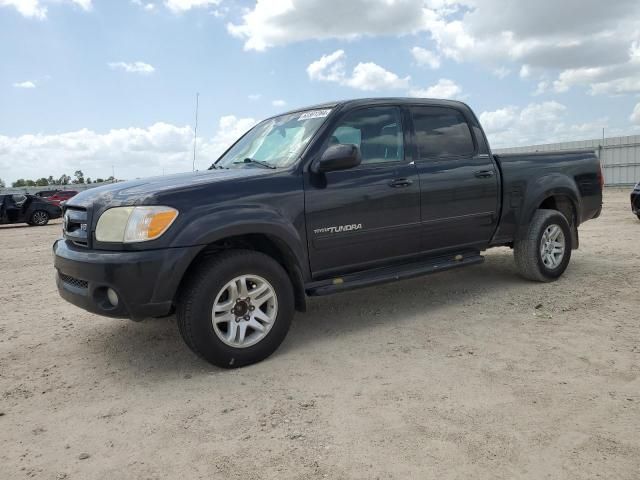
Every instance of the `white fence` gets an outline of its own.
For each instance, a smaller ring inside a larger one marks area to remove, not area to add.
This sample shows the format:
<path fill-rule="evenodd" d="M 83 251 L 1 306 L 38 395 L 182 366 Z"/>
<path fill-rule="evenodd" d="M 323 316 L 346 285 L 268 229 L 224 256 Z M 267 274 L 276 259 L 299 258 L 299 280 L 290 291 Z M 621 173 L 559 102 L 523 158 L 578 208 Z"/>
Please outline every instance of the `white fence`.
<path fill-rule="evenodd" d="M 602 139 L 539 145 L 496 149 L 494 153 L 522 153 L 552 151 L 575 150 L 595 151 L 600 159 L 604 174 L 606 186 L 620 186 L 633 185 L 640 181 L 640 134 L 635 136 L 613 137 Z"/>

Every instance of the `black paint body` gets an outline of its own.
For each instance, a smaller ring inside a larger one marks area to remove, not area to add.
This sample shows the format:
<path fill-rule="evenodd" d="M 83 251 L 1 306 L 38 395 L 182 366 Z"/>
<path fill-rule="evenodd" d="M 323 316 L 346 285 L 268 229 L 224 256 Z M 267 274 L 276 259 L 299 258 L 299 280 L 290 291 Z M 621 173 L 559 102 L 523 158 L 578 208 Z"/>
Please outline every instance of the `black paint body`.
<path fill-rule="evenodd" d="M 8 194 L 6 195 L 0 195 L 0 224 L 28 223 L 31 219 L 34 212 L 41 210 L 47 212 L 50 219 L 56 219 L 61 217 L 62 213 L 61 208 L 38 196 L 25 194 L 26 200 L 18 206 L 12 199 L 13 195 Z"/>
<path fill-rule="evenodd" d="M 637 215 L 640 220 L 640 181 L 635 186 L 630 196 L 632 212 Z"/>
<path fill-rule="evenodd" d="M 85 191 L 68 201 L 64 208 L 71 219 L 64 238 L 54 243 L 55 265 L 60 274 L 82 281 L 74 285 L 57 276 L 60 294 L 73 303 L 103 315 L 139 317 L 168 314 L 187 270 L 212 245 L 247 236 L 268 241 L 279 255 L 303 297 L 313 284 L 354 272 L 362 272 L 456 252 L 481 251 L 494 246 L 512 244 L 540 206 L 550 197 L 559 196 L 570 199 L 576 225 L 599 215 L 602 197 L 599 162 L 592 152 L 493 156 L 473 111 L 461 102 L 413 99 L 378 99 L 349 101 L 312 108 L 331 108 L 331 112 L 298 161 L 289 168 L 273 170 L 256 167 L 227 170 L 216 170 L 118 183 Z M 389 105 L 401 108 L 404 134 L 404 161 L 361 165 L 352 169 L 314 174 L 311 168 L 327 147 L 333 127 L 347 113 L 364 107 Z M 474 150 L 471 154 L 438 159 L 420 159 L 416 145 L 411 113 L 411 107 L 447 107 L 463 114 L 473 135 Z M 167 205 L 181 212 L 169 230 L 157 240 L 134 244 L 102 244 L 94 239 L 97 220 L 107 208 L 130 205 Z M 105 309 L 102 299 L 105 287 L 114 288 L 124 301 L 116 309 Z M 360 225 L 356 230 L 326 231 L 326 227 Z M 86 232 L 77 227 L 86 222 Z"/>

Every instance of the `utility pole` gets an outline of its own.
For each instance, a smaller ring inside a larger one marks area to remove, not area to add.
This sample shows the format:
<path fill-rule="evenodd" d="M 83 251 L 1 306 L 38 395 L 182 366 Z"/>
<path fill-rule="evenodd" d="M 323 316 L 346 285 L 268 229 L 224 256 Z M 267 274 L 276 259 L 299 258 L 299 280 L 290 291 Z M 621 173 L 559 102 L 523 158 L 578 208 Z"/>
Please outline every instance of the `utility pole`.
<path fill-rule="evenodd" d="M 195 171 L 196 154 L 197 140 L 198 117 L 199 97 L 199 93 L 196 93 L 196 98 L 195 121 L 194 133 L 193 152 L 193 156 L 192 171 Z"/>

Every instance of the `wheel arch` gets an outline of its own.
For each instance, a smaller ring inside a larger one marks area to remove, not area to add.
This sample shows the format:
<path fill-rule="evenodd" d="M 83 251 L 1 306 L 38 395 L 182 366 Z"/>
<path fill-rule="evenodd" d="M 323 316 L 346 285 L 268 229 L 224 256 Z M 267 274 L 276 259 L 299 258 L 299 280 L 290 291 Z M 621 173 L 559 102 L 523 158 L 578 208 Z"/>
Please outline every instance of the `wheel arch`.
<path fill-rule="evenodd" d="M 580 214 L 581 208 L 580 195 L 577 186 L 568 176 L 561 174 L 546 175 L 537 180 L 530 191 L 530 199 L 525 206 L 520 225 L 518 236 L 519 239 L 523 238 L 527 230 L 528 226 L 531 222 L 536 211 L 542 209 L 555 210 L 563 214 L 569 223 L 572 233 L 572 248 L 577 249 L 579 245 L 578 232 L 577 228 L 580 223 Z"/>
<path fill-rule="evenodd" d="M 201 251 L 195 256 L 187 268 L 179 284 L 176 295 L 180 292 L 186 280 L 202 259 L 215 255 L 223 251 L 235 249 L 246 249 L 264 253 L 279 263 L 285 270 L 291 282 L 294 292 L 295 306 L 297 311 L 306 312 L 306 295 L 304 289 L 304 277 L 303 268 L 297 255 L 286 240 L 275 234 L 256 230 L 233 234 L 229 233 L 225 234 L 221 233 L 218 237 L 203 247 Z"/>

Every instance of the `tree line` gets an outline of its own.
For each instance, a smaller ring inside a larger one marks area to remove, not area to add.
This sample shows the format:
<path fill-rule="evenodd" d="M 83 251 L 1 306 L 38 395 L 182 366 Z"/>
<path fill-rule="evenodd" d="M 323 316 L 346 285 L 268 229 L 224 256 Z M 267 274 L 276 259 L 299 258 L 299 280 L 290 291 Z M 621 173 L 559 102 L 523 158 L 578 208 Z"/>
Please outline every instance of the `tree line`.
<path fill-rule="evenodd" d="M 116 181 L 113 176 L 111 176 L 105 179 L 101 178 L 97 178 L 93 180 L 89 177 L 85 178 L 84 173 L 80 170 L 76 170 L 73 177 L 66 174 L 61 175 L 58 179 L 50 175 L 48 178 L 43 177 L 35 180 L 21 178 L 11 183 L 12 188 L 49 186 L 60 186 L 97 183 L 110 182 Z M 6 186 L 5 182 L 0 178 L 0 188 L 5 188 Z"/>

